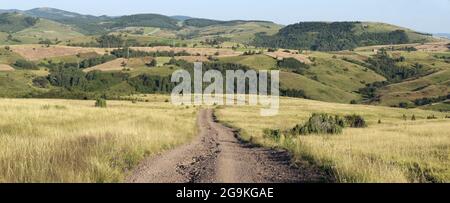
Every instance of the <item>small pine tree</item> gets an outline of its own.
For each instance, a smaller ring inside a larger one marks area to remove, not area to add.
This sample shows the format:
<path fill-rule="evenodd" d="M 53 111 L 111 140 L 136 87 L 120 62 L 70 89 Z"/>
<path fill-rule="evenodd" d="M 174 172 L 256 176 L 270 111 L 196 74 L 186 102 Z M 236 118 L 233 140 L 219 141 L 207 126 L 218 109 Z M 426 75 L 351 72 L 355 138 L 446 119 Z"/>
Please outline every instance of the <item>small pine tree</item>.
<path fill-rule="evenodd" d="M 417 120 L 416 119 L 415 115 L 413 115 L 411 119 L 413 121 Z"/>
<path fill-rule="evenodd" d="M 382 124 L 382 122 L 379 118 L 378 123 L 378 124 Z"/>
<path fill-rule="evenodd" d="M 403 116 L 403 120 L 407 121 L 405 120 L 407 120 L 407 116 L 404 114 Z"/>

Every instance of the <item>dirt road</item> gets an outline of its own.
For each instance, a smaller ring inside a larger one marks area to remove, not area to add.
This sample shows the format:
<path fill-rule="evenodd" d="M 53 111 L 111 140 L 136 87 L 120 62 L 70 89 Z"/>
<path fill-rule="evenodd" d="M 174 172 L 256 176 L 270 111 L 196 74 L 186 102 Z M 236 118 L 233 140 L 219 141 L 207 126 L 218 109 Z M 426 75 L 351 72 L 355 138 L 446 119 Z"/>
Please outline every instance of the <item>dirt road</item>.
<path fill-rule="evenodd" d="M 212 110 L 206 109 L 199 112 L 198 123 L 200 134 L 196 140 L 189 144 L 178 148 L 161 155 L 150 158 L 144 161 L 126 180 L 126 182 L 137 183 L 284 183 L 307 182 L 323 182 L 327 180 L 325 175 L 318 169 L 307 164 L 300 164 L 300 166 L 292 166 L 289 154 L 284 151 L 279 151 L 253 146 L 240 141 L 233 130 L 216 122 Z"/>

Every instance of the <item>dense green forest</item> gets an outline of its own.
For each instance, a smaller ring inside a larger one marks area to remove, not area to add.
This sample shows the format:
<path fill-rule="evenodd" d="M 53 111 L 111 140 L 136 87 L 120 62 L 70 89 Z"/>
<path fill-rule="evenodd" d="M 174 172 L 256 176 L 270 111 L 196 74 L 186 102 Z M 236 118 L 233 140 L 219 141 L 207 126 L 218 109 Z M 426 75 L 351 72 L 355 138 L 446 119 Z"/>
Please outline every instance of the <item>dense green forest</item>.
<path fill-rule="evenodd" d="M 287 69 L 295 73 L 299 74 L 304 75 L 306 70 L 307 70 L 311 67 L 309 65 L 301 62 L 296 59 L 292 58 L 284 58 L 283 60 L 279 60 L 277 63 L 278 67 Z"/>
<path fill-rule="evenodd" d="M 139 14 L 137 15 L 122 16 L 117 18 L 113 18 L 106 22 L 104 25 L 109 28 L 126 27 L 155 27 L 169 29 L 177 29 L 180 27 L 177 25 L 178 21 L 172 18 L 166 16 L 155 14 Z"/>
<path fill-rule="evenodd" d="M 203 19 L 196 18 L 192 19 L 189 19 L 184 21 L 184 25 L 188 26 L 199 27 L 205 27 L 213 25 L 219 24 L 224 21 L 222 21 L 207 19 Z"/>
<path fill-rule="evenodd" d="M 408 35 L 402 30 L 398 30 L 390 32 L 371 32 L 355 33 L 355 26 L 360 24 L 360 22 L 335 22 L 331 23 L 319 22 L 302 22 L 296 24 L 290 25 L 283 28 L 275 35 L 269 36 L 264 33 L 258 33 L 253 42 L 254 45 L 262 47 L 271 47 L 295 49 L 308 49 L 320 51 L 328 51 L 347 50 L 355 48 L 359 46 L 365 46 L 383 44 L 400 44 L 409 42 Z"/>
<path fill-rule="evenodd" d="M 86 73 L 76 67 L 76 64 L 67 64 L 59 63 L 49 67 L 49 75 L 45 77 L 38 77 L 33 80 L 34 86 L 42 88 L 48 88 L 49 86 L 60 87 L 56 89 L 52 88 L 50 92 L 36 93 L 32 93 L 31 97 L 50 98 L 93 99 L 100 95 L 107 98 L 119 98 L 119 96 L 126 96 L 133 93 L 171 93 L 173 88 L 178 84 L 171 82 L 171 76 L 150 75 L 145 73 L 136 76 L 132 76 L 128 73 L 124 72 L 109 72 L 93 71 Z M 245 65 L 230 63 L 213 62 L 203 63 L 203 71 L 213 70 L 217 70 L 225 74 L 227 70 L 242 70 L 247 71 L 251 69 Z M 194 64 L 183 60 L 178 60 L 172 59 L 170 64 L 178 66 L 188 71 L 193 78 L 193 72 Z M 281 90 L 281 95 L 305 98 L 304 92 L 297 90 Z M 123 86 L 127 87 L 127 91 L 114 91 L 113 89 L 118 86 Z M 246 92 L 248 94 L 249 84 L 246 84 Z M 270 74 L 269 79 L 268 90 L 270 93 Z M 204 89 L 210 84 L 205 83 Z M 225 86 L 226 80 L 223 81 Z M 235 84 L 235 92 L 237 87 Z"/>

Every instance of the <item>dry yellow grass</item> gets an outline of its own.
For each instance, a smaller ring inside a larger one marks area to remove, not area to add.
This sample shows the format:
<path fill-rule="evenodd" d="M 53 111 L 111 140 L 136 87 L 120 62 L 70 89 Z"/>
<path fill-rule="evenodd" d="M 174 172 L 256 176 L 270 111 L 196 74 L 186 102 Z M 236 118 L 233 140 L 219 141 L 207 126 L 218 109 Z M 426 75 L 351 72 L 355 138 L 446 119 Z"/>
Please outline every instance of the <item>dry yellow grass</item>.
<path fill-rule="evenodd" d="M 197 108 L 175 107 L 163 101 L 168 97 L 158 96 L 149 96 L 148 103 L 142 102 L 133 104 L 129 101 L 108 101 L 108 108 L 103 109 L 94 107 L 94 101 L 50 100 L 0 99 L 0 182 L 120 182 L 131 168 L 146 156 L 152 155 L 177 146 L 191 140 L 196 134 L 196 118 Z"/>
<path fill-rule="evenodd" d="M 41 60 L 47 58 L 59 57 L 66 56 L 71 56 L 79 54 L 84 53 L 94 52 L 101 55 L 105 54 L 107 51 L 111 51 L 113 49 L 94 48 L 72 47 L 68 46 L 52 45 L 48 47 L 44 45 L 12 45 L 10 47 L 12 51 L 20 55 L 28 60 L 34 61 Z"/>
<path fill-rule="evenodd" d="M 449 50 L 448 46 L 447 45 L 449 42 L 449 40 L 440 40 L 436 42 L 434 42 L 421 44 L 421 43 L 408 44 L 392 45 L 381 45 L 362 47 L 356 48 L 355 51 L 362 52 L 366 51 L 373 52 L 374 50 L 394 48 L 409 47 L 413 47 L 417 49 L 418 51 L 433 52 L 445 52 Z"/>
<path fill-rule="evenodd" d="M 216 54 L 217 53 L 219 53 L 218 57 L 222 57 L 237 56 L 243 53 L 241 52 L 234 51 L 231 49 L 227 49 L 207 48 L 198 48 L 178 47 L 159 46 L 157 47 L 132 47 L 132 49 L 137 50 L 149 52 L 153 52 L 160 51 L 160 52 L 165 51 L 172 51 L 176 53 L 185 51 L 186 52 L 193 55 L 197 55 L 198 54 L 203 56 L 205 55 L 212 56 Z"/>
<path fill-rule="evenodd" d="M 0 71 L 13 71 L 16 70 L 12 67 L 8 65 L 4 64 L 0 64 Z"/>
<path fill-rule="evenodd" d="M 82 71 L 87 72 L 88 72 L 96 70 L 101 71 L 120 71 L 126 68 L 132 69 L 136 67 L 140 67 L 144 66 L 147 61 L 151 61 L 151 57 L 145 57 L 141 58 L 131 58 L 129 59 L 119 58 L 112 61 L 107 62 L 93 67 L 87 68 Z"/>
<path fill-rule="evenodd" d="M 202 56 L 176 56 L 178 57 L 174 57 L 178 60 L 184 60 L 192 63 L 197 62 L 207 62 L 209 61 L 208 57 Z"/>
<path fill-rule="evenodd" d="M 290 52 L 289 53 L 282 50 L 277 50 L 279 51 L 271 52 L 266 52 L 265 54 L 273 58 L 277 59 L 290 58 L 294 58 L 303 63 L 310 64 L 312 63 L 307 56 L 303 54 L 299 54 L 298 51 L 288 50 L 286 50 Z"/>
<path fill-rule="evenodd" d="M 338 104 L 296 99 L 281 99 L 280 115 L 273 117 L 261 117 L 259 113 L 260 107 L 235 107 L 217 108 L 217 118 L 223 122 L 241 129 L 243 138 L 262 145 L 285 148 L 292 152 L 297 159 L 305 159 L 321 166 L 332 173 L 338 182 L 450 182 L 450 119 L 444 119 L 445 115 L 441 113 L 419 110 L 409 110 L 370 106 Z M 264 138 L 262 131 L 267 128 L 286 130 L 305 122 L 311 114 L 317 112 L 343 115 L 356 113 L 362 115 L 368 122 L 369 127 L 362 129 L 346 128 L 342 135 L 329 136 L 325 135 L 317 135 L 294 137 L 283 137 L 279 142 Z M 434 115 L 440 118 L 435 120 L 427 120 L 426 116 Z M 412 114 L 416 117 L 417 121 L 411 121 Z M 407 117 L 408 121 L 403 120 L 404 113 Z M 378 124 L 379 119 L 382 123 Z"/>

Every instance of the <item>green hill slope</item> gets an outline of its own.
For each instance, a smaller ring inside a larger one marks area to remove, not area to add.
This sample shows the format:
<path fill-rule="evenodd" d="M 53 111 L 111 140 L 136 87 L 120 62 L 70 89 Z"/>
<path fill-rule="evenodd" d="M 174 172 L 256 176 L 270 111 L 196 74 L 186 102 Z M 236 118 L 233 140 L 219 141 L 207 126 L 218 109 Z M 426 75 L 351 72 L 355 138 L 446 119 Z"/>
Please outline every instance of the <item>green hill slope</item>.
<path fill-rule="evenodd" d="M 0 32 L 14 33 L 35 25 L 39 20 L 38 18 L 31 17 L 18 13 L 2 13 L 4 14 L 0 14 Z"/>
<path fill-rule="evenodd" d="M 15 38 L 19 39 L 24 43 L 39 43 L 39 41 L 47 39 L 57 41 L 63 41 L 75 38 L 85 36 L 78 32 L 70 26 L 55 22 L 49 20 L 41 19 L 36 25 L 23 30 L 14 34 Z"/>
<path fill-rule="evenodd" d="M 353 100 L 361 99 L 359 95 L 355 93 L 350 93 L 338 88 L 329 86 L 301 75 L 293 73 L 285 72 L 280 72 L 280 83 L 281 89 L 289 89 L 300 90 L 304 92 L 307 98 L 323 101 L 342 103 L 348 103 Z"/>
<path fill-rule="evenodd" d="M 123 16 L 117 18 L 113 18 L 107 21 L 102 23 L 102 26 L 104 26 L 108 28 L 115 28 L 136 27 L 155 27 L 175 30 L 179 28 L 178 24 L 180 22 L 179 21 L 170 17 L 162 15 L 154 14 L 139 14 L 135 15 Z"/>
<path fill-rule="evenodd" d="M 59 43 L 59 42 L 71 39 L 83 37 L 84 35 L 80 33 L 73 27 L 52 21 L 44 19 L 39 19 L 34 25 L 30 26 L 19 31 L 14 33 L 10 33 L 0 32 L 0 44 L 6 45 L 25 44 L 37 44 L 46 40 L 50 40 L 51 43 Z"/>
<path fill-rule="evenodd" d="M 103 27 L 98 25 L 104 20 L 110 19 L 109 17 L 101 16 L 100 17 L 89 15 L 84 15 L 73 12 L 66 11 L 58 9 L 51 8 L 47 8 L 37 8 L 25 11 L 23 13 L 30 16 L 42 18 L 55 21 L 63 24 L 70 25 L 76 28 L 78 32 L 85 34 L 95 34 L 104 33 L 105 31 Z"/>
<path fill-rule="evenodd" d="M 262 21 L 216 21 L 208 20 L 208 22 L 199 23 L 195 26 L 186 26 L 181 30 L 177 34 L 187 39 L 197 40 L 201 40 L 214 38 L 221 37 L 233 42 L 249 44 L 253 41 L 257 33 L 263 33 L 274 34 L 278 32 L 283 26 L 270 22 Z M 190 19 L 193 20 L 199 20 L 197 19 Z"/>

